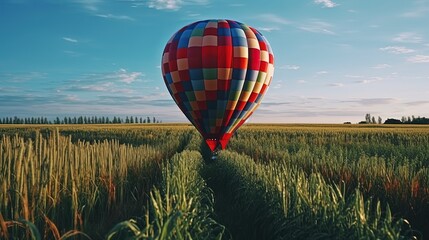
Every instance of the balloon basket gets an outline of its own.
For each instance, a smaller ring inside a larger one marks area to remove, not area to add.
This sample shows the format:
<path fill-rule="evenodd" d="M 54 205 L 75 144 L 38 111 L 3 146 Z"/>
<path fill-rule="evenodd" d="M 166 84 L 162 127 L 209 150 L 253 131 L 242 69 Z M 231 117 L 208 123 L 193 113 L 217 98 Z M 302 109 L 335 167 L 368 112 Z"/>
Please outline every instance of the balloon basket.
<path fill-rule="evenodd" d="M 217 159 L 218 151 L 216 148 L 216 150 L 212 152 L 211 159 L 212 161 L 216 161 Z"/>

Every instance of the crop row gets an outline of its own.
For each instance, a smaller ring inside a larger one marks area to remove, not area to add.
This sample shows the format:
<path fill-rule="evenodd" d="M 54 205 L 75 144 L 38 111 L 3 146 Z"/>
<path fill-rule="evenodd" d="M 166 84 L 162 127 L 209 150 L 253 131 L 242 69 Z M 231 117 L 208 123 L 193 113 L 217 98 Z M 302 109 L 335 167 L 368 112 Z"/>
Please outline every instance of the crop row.
<path fill-rule="evenodd" d="M 389 205 L 371 198 L 365 198 L 358 188 L 351 194 L 346 194 L 344 185 L 328 184 L 321 174 L 316 172 L 308 174 L 299 168 L 275 162 L 264 164 L 258 164 L 248 156 L 230 151 L 224 151 L 220 153 L 218 161 L 209 167 L 206 174 L 210 180 L 209 185 L 216 193 L 216 199 L 221 202 L 217 207 L 219 212 L 224 213 L 219 218 L 237 239 L 379 239 L 411 239 L 414 234 L 406 220 L 393 218 Z"/>

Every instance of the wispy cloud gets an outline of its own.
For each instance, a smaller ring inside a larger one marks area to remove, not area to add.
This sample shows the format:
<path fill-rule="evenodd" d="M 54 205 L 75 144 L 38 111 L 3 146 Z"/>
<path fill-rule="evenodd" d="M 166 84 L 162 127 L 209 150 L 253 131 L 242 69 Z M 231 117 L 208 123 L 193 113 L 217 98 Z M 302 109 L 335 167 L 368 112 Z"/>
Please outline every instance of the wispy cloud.
<path fill-rule="evenodd" d="M 354 102 L 358 103 L 362 105 L 368 106 L 379 105 L 388 105 L 396 103 L 398 103 L 398 99 L 394 98 L 364 98 L 360 99 L 344 101 L 345 102 Z"/>
<path fill-rule="evenodd" d="M 332 8 L 338 6 L 338 4 L 333 2 L 334 1 L 328 0 L 314 0 L 314 3 L 318 4 L 322 4 L 324 7 L 328 8 Z"/>
<path fill-rule="evenodd" d="M 380 77 L 360 77 L 356 79 L 359 79 L 353 82 L 356 82 L 354 83 L 363 84 L 367 84 L 375 82 L 384 80 L 384 78 Z"/>
<path fill-rule="evenodd" d="M 282 17 L 275 14 L 267 13 L 263 14 L 260 14 L 258 17 L 258 19 L 262 19 L 261 20 L 273 23 L 280 24 L 284 25 L 291 24 L 291 21 L 287 20 L 287 19 Z"/>
<path fill-rule="evenodd" d="M 71 57 L 78 57 L 82 55 L 81 53 L 69 50 L 64 50 L 63 52 L 67 55 Z"/>
<path fill-rule="evenodd" d="M 48 74 L 43 72 L 38 72 L 32 71 L 34 72 L 15 73 L 0 73 L 0 78 L 1 82 L 15 82 L 13 83 L 21 82 L 25 82 L 37 79 L 42 79 L 46 78 Z"/>
<path fill-rule="evenodd" d="M 126 70 L 121 68 L 116 74 L 119 79 L 119 81 L 129 84 L 134 82 L 140 79 L 143 75 L 143 73 L 141 72 L 129 72 Z"/>
<path fill-rule="evenodd" d="M 408 63 L 409 62 L 416 63 L 429 63 L 429 55 L 417 55 L 407 58 Z"/>
<path fill-rule="evenodd" d="M 388 64 L 378 64 L 374 66 L 371 68 L 376 69 L 382 69 L 389 68 L 392 66 Z"/>
<path fill-rule="evenodd" d="M 144 76 L 143 72 L 130 72 L 122 68 L 117 71 L 105 73 L 97 73 L 85 74 L 76 78 L 76 79 L 70 81 L 71 85 L 59 89 L 59 92 L 63 91 L 74 92 L 101 92 L 116 93 L 129 94 L 135 92 L 135 86 L 131 88 L 127 86 L 137 81 L 141 81 Z"/>
<path fill-rule="evenodd" d="M 419 43 L 423 40 L 421 36 L 414 32 L 402 32 L 395 36 L 392 40 L 396 42 L 407 43 Z"/>
<path fill-rule="evenodd" d="M 99 9 L 99 4 L 103 1 L 99 0 L 74 0 L 72 1 L 82 5 L 84 8 L 90 11 L 98 11 Z"/>
<path fill-rule="evenodd" d="M 230 4 L 229 5 L 229 6 L 234 7 L 242 7 L 246 5 L 242 3 L 232 3 Z"/>
<path fill-rule="evenodd" d="M 342 83 L 330 83 L 328 84 L 327 85 L 327 86 L 334 87 L 342 87 L 345 85 Z"/>
<path fill-rule="evenodd" d="M 282 65 L 284 66 L 280 66 L 279 69 L 285 69 L 292 70 L 296 70 L 300 69 L 300 66 L 296 65 Z"/>
<path fill-rule="evenodd" d="M 415 52 L 415 50 L 413 49 L 408 48 L 401 46 L 386 46 L 388 47 L 379 48 L 379 50 L 395 54 L 405 54 Z"/>
<path fill-rule="evenodd" d="M 349 78 L 361 78 L 364 76 L 358 75 L 344 75 L 344 77 Z"/>
<path fill-rule="evenodd" d="M 332 30 L 333 26 L 333 25 L 323 21 L 315 19 L 312 20 L 305 24 L 300 25 L 298 28 L 302 30 L 314 33 L 321 33 L 326 34 L 335 35 L 335 32 Z"/>
<path fill-rule="evenodd" d="M 409 102 L 403 103 L 410 106 L 423 105 L 429 104 L 429 101 L 413 101 Z"/>
<path fill-rule="evenodd" d="M 329 72 L 327 71 L 324 70 L 316 72 L 316 74 L 321 75 L 326 74 Z"/>
<path fill-rule="evenodd" d="M 281 29 L 277 27 L 258 27 L 257 29 L 260 31 L 268 32 L 277 31 Z"/>
<path fill-rule="evenodd" d="M 175 11 L 179 9 L 184 5 L 207 5 L 209 2 L 209 0 L 149 0 L 148 2 L 147 0 L 147 5 L 149 8 L 153 8 L 159 10 L 171 10 Z"/>
<path fill-rule="evenodd" d="M 103 9 L 100 7 L 102 4 L 104 0 L 71 0 L 79 4 L 92 15 L 95 16 L 108 19 L 121 20 L 135 20 L 135 19 L 129 16 L 123 15 L 118 15 L 110 13 L 104 13 Z"/>
<path fill-rule="evenodd" d="M 424 16 L 429 12 L 429 8 L 419 8 L 417 9 L 403 13 L 401 16 L 403 17 L 410 18 L 416 18 Z"/>
<path fill-rule="evenodd" d="M 68 42 L 75 43 L 76 43 L 78 42 L 79 41 L 73 38 L 67 37 L 62 37 L 62 39 Z"/>
<path fill-rule="evenodd" d="M 121 20 L 128 20 L 132 21 L 136 19 L 133 18 L 125 15 L 116 15 L 112 14 L 108 13 L 110 14 L 98 14 L 94 15 L 102 18 L 112 19 Z"/>

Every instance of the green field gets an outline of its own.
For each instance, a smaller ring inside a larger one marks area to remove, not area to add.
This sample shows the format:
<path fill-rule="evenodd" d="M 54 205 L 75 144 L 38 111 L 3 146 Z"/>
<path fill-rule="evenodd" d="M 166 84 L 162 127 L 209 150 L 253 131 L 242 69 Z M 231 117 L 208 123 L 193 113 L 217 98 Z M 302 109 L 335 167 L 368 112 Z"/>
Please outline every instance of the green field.
<path fill-rule="evenodd" d="M 211 161 L 209 152 L 198 132 L 189 124 L 127 125 L 0 125 L 0 239 L 249 239 L 429 239 L 429 127 L 413 125 L 393 126 L 389 125 L 254 124 L 244 126 L 233 136 L 226 150 L 220 152 L 217 161 Z"/>

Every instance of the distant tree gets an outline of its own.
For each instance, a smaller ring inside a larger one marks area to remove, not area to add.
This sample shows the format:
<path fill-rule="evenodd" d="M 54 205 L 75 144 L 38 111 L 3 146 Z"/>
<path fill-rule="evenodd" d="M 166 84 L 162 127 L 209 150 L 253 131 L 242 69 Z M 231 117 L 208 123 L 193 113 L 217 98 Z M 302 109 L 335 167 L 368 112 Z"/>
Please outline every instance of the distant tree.
<path fill-rule="evenodd" d="M 366 123 L 369 123 L 367 124 L 371 123 L 371 116 L 368 112 L 365 116 L 365 119 Z"/>
<path fill-rule="evenodd" d="M 378 124 L 382 124 L 383 122 L 382 123 L 382 119 L 379 115 L 378 120 Z"/>
<path fill-rule="evenodd" d="M 130 123 L 134 123 L 134 117 L 132 115 L 130 118 Z"/>
<path fill-rule="evenodd" d="M 401 120 L 397 119 L 395 119 L 391 118 L 393 119 L 388 119 L 383 123 L 386 124 L 402 124 Z"/>
<path fill-rule="evenodd" d="M 156 120 L 154 116 L 153 119 L 152 123 L 156 123 Z"/>
<path fill-rule="evenodd" d="M 371 121 L 372 124 L 376 124 L 376 120 L 374 116 L 372 116 Z"/>
<path fill-rule="evenodd" d="M 139 118 L 135 117 L 135 123 L 138 123 L 138 119 Z"/>
<path fill-rule="evenodd" d="M 147 117 L 147 123 L 150 123 L 151 122 L 149 117 Z"/>

